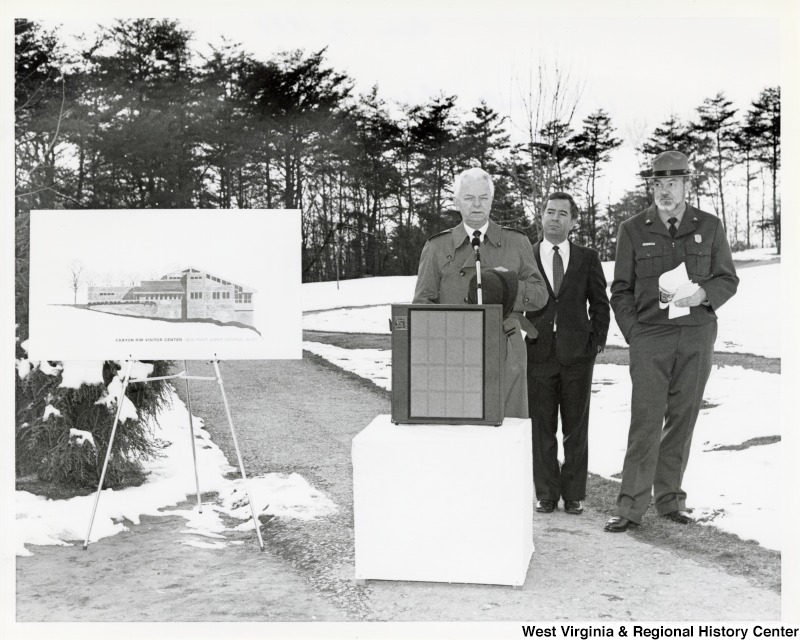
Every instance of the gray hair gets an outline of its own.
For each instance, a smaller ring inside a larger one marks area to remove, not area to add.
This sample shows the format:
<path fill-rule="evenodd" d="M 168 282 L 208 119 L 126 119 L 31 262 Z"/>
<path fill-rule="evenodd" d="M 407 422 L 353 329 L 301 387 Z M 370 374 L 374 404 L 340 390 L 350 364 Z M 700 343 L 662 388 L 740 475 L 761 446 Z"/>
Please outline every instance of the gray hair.
<path fill-rule="evenodd" d="M 453 197 L 457 198 L 459 194 L 463 177 L 469 177 L 475 179 L 485 179 L 488 183 L 489 187 L 490 197 L 493 197 L 494 193 L 494 187 L 492 179 L 489 173 L 478 167 L 472 167 L 457 174 L 453 184 Z"/>

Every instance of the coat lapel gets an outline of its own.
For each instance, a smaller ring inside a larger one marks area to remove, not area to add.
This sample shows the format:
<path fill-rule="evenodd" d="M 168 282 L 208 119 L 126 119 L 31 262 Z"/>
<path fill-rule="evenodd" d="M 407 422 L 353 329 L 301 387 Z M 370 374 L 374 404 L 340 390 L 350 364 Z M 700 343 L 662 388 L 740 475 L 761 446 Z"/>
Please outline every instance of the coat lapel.
<path fill-rule="evenodd" d="M 653 203 L 645 210 L 646 214 L 644 221 L 645 228 L 649 233 L 653 233 L 664 236 L 671 239 L 667 226 L 661 221 L 656 207 Z"/>
<path fill-rule="evenodd" d="M 533 247 L 534 256 L 541 275 L 547 287 L 548 293 L 551 298 L 555 298 L 555 294 L 552 288 L 552 286 L 544 270 L 540 252 L 541 250 L 541 242 L 537 242 Z M 563 285 L 563 279 L 562 281 L 562 287 Z"/>
<path fill-rule="evenodd" d="M 570 251 L 569 261 L 562 280 L 561 287 L 561 292 L 572 282 L 575 273 L 579 272 L 583 261 L 585 258 L 582 248 L 569 241 Z"/>
<path fill-rule="evenodd" d="M 487 269 L 499 266 L 500 254 L 502 243 L 502 234 L 501 227 L 493 221 L 489 221 L 489 225 L 486 231 L 484 243 L 481 244 L 481 263 L 482 269 Z M 452 235 L 454 246 L 453 248 L 454 252 L 460 248 L 462 244 L 466 245 L 466 252 L 460 260 L 459 269 L 476 268 L 475 253 L 470 243 L 464 230 L 463 223 L 452 230 Z"/>
<path fill-rule="evenodd" d="M 693 233 L 696 231 L 698 223 L 698 219 L 696 210 L 692 206 L 687 203 L 685 211 L 680 224 L 677 230 L 676 238 Z"/>

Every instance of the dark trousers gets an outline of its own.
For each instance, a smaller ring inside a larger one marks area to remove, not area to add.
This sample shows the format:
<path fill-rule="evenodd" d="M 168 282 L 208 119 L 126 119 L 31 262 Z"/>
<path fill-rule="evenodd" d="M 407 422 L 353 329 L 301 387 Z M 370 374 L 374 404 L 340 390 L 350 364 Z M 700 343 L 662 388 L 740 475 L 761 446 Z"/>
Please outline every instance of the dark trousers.
<path fill-rule="evenodd" d="M 537 500 L 584 500 L 586 492 L 588 457 L 588 428 L 592 378 L 594 359 L 571 365 L 561 365 L 552 353 L 546 362 L 528 362 L 528 386 L 529 408 L 532 425 L 532 446 L 534 483 Z M 557 435 L 559 410 L 560 410 L 564 451 L 564 464 L 559 468 Z"/>
<path fill-rule="evenodd" d="M 630 373 L 632 384 L 631 421 L 619 495 L 614 513 L 639 523 L 650 503 L 652 488 L 654 492 L 656 509 L 661 515 L 685 508 L 686 495 L 681 486 L 689 455 L 694 427 L 700 410 L 705 386 L 711 371 L 717 326 L 715 322 L 697 326 L 653 325 L 640 324 L 635 326 L 630 345 Z"/>

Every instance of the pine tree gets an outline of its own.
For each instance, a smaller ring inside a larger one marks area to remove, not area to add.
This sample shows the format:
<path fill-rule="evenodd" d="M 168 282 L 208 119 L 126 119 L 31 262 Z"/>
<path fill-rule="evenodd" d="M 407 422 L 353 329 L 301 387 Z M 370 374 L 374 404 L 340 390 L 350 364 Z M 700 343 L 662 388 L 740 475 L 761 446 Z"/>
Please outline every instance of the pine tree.
<path fill-rule="evenodd" d="M 707 98 L 697 110 L 700 118 L 693 126 L 693 130 L 707 143 L 702 147 L 707 151 L 704 155 L 711 170 L 711 175 L 716 186 L 716 194 L 718 198 L 723 226 L 727 232 L 728 228 L 725 201 L 725 184 L 726 176 L 734 165 L 734 160 L 736 125 L 735 115 L 737 110 L 732 108 L 732 103 L 721 91 L 713 98 Z"/>
<path fill-rule="evenodd" d="M 456 216 L 445 206 L 450 197 L 449 191 L 454 180 L 455 166 L 454 158 L 457 152 L 457 124 L 455 108 L 456 97 L 441 95 L 426 104 L 415 106 L 409 112 L 412 122 L 410 130 L 412 148 L 416 159 L 413 173 L 414 185 L 419 194 L 417 198 L 417 211 L 423 233 L 429 235 L 450 226 L 456 221 Z"/>
<path fill-rule="evenodd" d="M 773 231 L 778 252 L 781 252 L 780 202 L 777 193 L 778 173 L 781 162 L 781 100 L 779 87 L 770 87 L 763 90 L 757 99 L 753 102 L 750 121 L 762 143 L 757 148 L 757 159 L 769 168 L 771 176 L 772 218 L 771 224 Z"/>
<path fill-rule="evenodd" d="M 510 137 L 504 125 L 506 119 L 482 100 L 479 105 L 471 110 L 471 118 L 462 125 L 458 135 L 459 152 L 458 157 L 459 171 L 474 165 L 479 166 L 489 173 L 492 177 L 495 190 L 492 209 L 492 218 L 504 225 L 509 225 L 524 229 L 529 225 L 514 188 L 514 181 L 506 159 L 510 146 Z"/>
<path fill-rule="evenodd" d="M 751 237 L 751 183 L 757 178 L 751 170 L 755 150 L 761 140 L 759 130 L 754 120 L 753 111 L 746 115 L 744 122 L 740 122 L 734 134 L 734 140 L 739 158 L 744 161 L 745 179 L 745 216 L 746 220 L 745 246 L 748 250 L 752 246 Z"/>
<path fill-rule="evenodd" d="M 258 134 L 243 83 L 257 63 L 243 52 L 240 45 L 223 41 L 219 47 L 211 47 L 211 52 L 198 72 L 196 95 L 195 117 L 191 125 L 192 137 L 197 140 L 196 159 L 202 167 L 198 189 L 198 203 L 200 207 L 243 208 L 272 205 L 264 197 L 261 183 L 263 176 L 259 163 L 269 146 Z"/>
<path fill-rule="evenodd" d="M 584 242 L 591 245 L 595 244 L 597 240 L 597 216 L 596 181 L 602 172 L 602 165 L 609 161 L 611 151 L 622 144 L 622 140 L 613 136 L 614 130 L 609 116 L 604 110 L 600 109 L 584 118 L 582 131 L 571 137 L 568 142 L 569 154 L 571 163 L 577 167 L 578 174 L 583 180 L 587 204 L 586 208 L 587 222 L 583 227 L 580 234 Z"/>
<path fill-rule="evenodd" d="M 640 191 L 629 191 L 625 192 L 617 202 L 609 204 L 606 217 L 599 229 L 598 236 L 595 248 L 599 251 L 601 260 L 615 260 L 617 235 L 620 224 L 632 216 L 646 209 L 650 203 L 648 195 Z"/>
<path fill-rule="evenodd" d="M 195 195 L 200 181 L 194 154 L 195 141 L 191 127 L 196 106 L 194 88 L 195 72 L 190 63 L 190 32 L 183 30 L 176 21 L 145 19 L 115 21 L 113 26 L 103 31 L 103 41 L 86 55 L 89 73 L 101 90 L 99 109 L 110 115 L 97 142 L 101 173 L 95 180 L 98 204 L 103 207 L 187 208 L 196 205 Z"/>
<path fill-rule="evenodd" d="M 665 151 L 674 150 L 685 154 L 689 159 L 690 167 L 695 174 L 690 180 L 696 206 L 700 207 L 700 198 L 705 191 L 706 175 L 706 168 L 703 160 L 704 156 L 705 143 L 703 139 L 698 136 L 691 124 L 683 123 L 678 117 L 673 115 L 661 125 L 655 129 L 650 137 L 636 150 L 643 155 L 645 160 L 644 164 L 649 168 L 657 155 Z M 646 183 L 643 188 L 646 194 L 648 188 Z"/>

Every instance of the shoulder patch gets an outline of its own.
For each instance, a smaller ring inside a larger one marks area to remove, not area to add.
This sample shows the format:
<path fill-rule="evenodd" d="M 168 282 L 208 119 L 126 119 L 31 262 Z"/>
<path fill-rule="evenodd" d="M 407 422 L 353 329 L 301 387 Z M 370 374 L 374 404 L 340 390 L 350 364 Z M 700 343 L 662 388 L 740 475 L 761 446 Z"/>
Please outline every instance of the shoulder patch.
<path fill-rule="evenodd" d="M 526 233 L 522 231 L 515 228 L 502 226 L 501 229 L 508 231 L 511 231 L 519 234 L 527 238 L 528 237 Z"/>
<path fill-rule="evenodd" d="M 452 231 L 452 229 L 449 229 L 442 231 L 432 235 L 427 238 L 426 242 L 428 242 L 438 237 L 448 234 Z"/>

